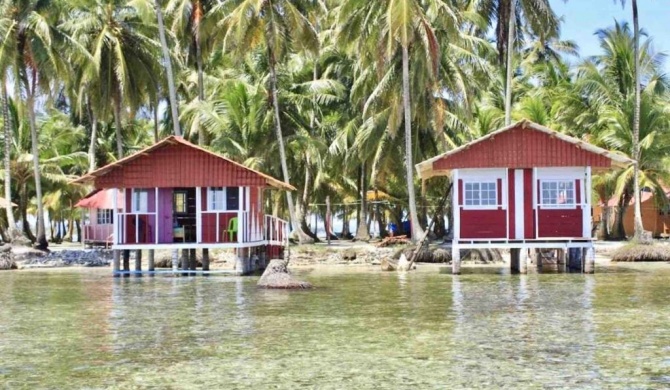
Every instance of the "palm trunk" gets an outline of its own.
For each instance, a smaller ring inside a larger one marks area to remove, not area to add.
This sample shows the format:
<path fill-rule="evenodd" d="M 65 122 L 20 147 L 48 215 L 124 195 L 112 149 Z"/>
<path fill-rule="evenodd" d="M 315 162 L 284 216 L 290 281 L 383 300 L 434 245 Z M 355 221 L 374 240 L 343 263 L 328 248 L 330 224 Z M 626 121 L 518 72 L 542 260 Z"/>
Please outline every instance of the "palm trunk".
<path fill-rule="evenodd" d="M 166 68 L 168 83 L 168 88 L 173 126 L 174 135 L 181 136 L 182 134 L 179 122 L 178 104 L 174 78 L 170 55 L 166 40 L 165 31 L 161 6 L 159 0 L 155 0 L 155 5 L 158 24 L 159 35 L 163 57 Z"/>
<path fill-rule="evenodd" d="M 5 209 L 7 218 L 8 225 L 7 234 L 10 241 L 13 240 L 16 228 L 16 223 L 13 212 L 11 202 L 11 171 L 10 162 L 12 131 L 12 124 L 9 112 L 9 104 L 6 89 L 6 84 L 3 78 L 1 87 L 2 89 L 2 105 L 4 132 L 4 195 L 7 202 Z"/>
<path fill-rule="evenodd" d="M 159 126 L 158 109 L 160 101 L 160 97 L 158 96 L 157 95 L 154 110 L 154 130 L 153 128 L 154 134 L 153 132 L 154 143 L 157 143 L 159 140 Z"/>
<path fill-rule="evenodd" d="M 423 232 L 419 224 L 417 212 L 415 192 L 413 178 L 412 138 L 410 102 L 409 69 L 409 55 L 407 45 L 402 46 L 403 100 L 403 105 L 405 128 L 405 142 L 406 156 L 405 160 L 407 185 L 409 201 L 410 221 L 412 225 L 412 241 L 419 239 Z"/>
<path fill-rule="evenodd" d="M 280 161 L 283 175 L 285 183 L 290 183 L 290 176 L 288 171 L 286 154 L 280 119 L 280 111 L 278 97 L 277 85 L 276 64 L 273 51 L 268 46 L 268 58 L 270 63 L 271 79 L 271 89 L 274 111 L 275 128 L 277 140 L 279 145 Z M 297 220 L 291 191 L 286 191 L 287 201 L 292 228 L 298 232 L 300 243 L 307 241 L 306 236 L 299 227 L 299 221 Z"/>
<path fill-rule="evenodd" d="M 516 11 L 515 13 L 516 0 L 510 0 L 510 13 L 508 31 L 507 57 L 506 76 L 505 101 L 505 126 L 509 126 L 511 123 L 512 87 L 512 71 L 513 63 L 514 43 Z"/>
<path fill-rule="evenodd" d="M 123 158 L 123 145 L 122 130 L 123 132 L 121 121 L 121 106 L 120 97 L 116 97 L 113 102 L 114 106 L 114 112 L 115 130 L 117 149 L 117 158 L 119 159 Z"/>
<path fill-rule="evenodd" d="M 28 82 L 27 78 L 24 80 L 26 88 L 27 104 L 27 111 L 31 135 L 31 152 L 33 156 L 33 165 L 37 207 L 37 235 L 36 246 L 38 249 L 45 250 L 48 248 L 48 243 L 46 238 L 44 216 L 44 209 L 42 201 L 43 193 L 42 195 L 41 176 L 39 162 L 39 150 L 38 137 L 36 125 L 34 106 L 34 93 L 33 86 L 35 82 L 36 75 L 33 71 L 33 77 L 32 84 Z"/>
<path fill-rule="evenodd" d="M 88 109 L 89 119 L 91 123 L 91 136 L 88 154 L 89 160 L 89 172 L 95 171 L 96 167 L 96 157 L 97 135 L 97 119 L 90 105 L 90 101 L 89 99 Z"/>
<path fill-rule="evenodd" d="M 633 124 L 633 158 L 636 162 L 634 166 L 634 237 L 636 241 L 641 239 L 644 231 L 641 214 L 640 185 L 640 148 L 639 143 L 640 133 L 639 129 L 640 125 L 640 86 L 639 63 L 639 26 L 637 0 L 632 0 L 634 31 L 634 58 L 635 88 L 635 100 Z"/>
<path fill-rule="evenodd" d="M 21 186 L 20 193 L 19 209 L 21 216 L 22 222 L 22 226 L 24 234 L 30 241 L 34 243 L 36 239 L 31 230 L 30 227 L 27 216 L 28 199 L 27 192 L 27 183 L 23 182 Z"/>
<path fill-rule="evenodd" d="M 358 214 L 357 224 L 358 224 L 355 238 L 358 240 L 362 240 L 366 241 L 370 239 L 369 229 L 367 223 L 367 196 L 366 173 L 365 162 L 363 162 L 360 171 L 360 181 L 359 194 L 361 198 L 360 210 Z"/>
<path fill-rule="evenodd" d="M 198 87 L 197 85 L 198 93 L 198 98 L 199 102 L 203 102 L 205 100 L 204 95 L 204 86 L 203 63 L 201 45 L 201 36 L 200 25 L 203 13 L 201 1 L 197 0 L 195 2 L 195 12 L 194 35 L 196 54 L 197 73 Z M 207 144 L 206 134 L 203 127 L 198 118 L 195 119 L 198 121 L 198 144 L 202 146 Z"/>

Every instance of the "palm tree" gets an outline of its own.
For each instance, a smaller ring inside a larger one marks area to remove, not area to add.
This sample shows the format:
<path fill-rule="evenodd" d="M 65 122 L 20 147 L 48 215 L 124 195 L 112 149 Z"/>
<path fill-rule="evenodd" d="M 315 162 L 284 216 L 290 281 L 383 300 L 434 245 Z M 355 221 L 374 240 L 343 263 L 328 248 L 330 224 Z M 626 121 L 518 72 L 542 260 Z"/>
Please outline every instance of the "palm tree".
<path fill-rule="evenodd" d="M 12 135 L 12 122 L 9 110 L 9 100 L 4 79 L 0 88 L 2 88 L 2 100 L 0 104 L 2 104 L 4 144 L 4 156 L 3 160 L 4 164 L 4 191 L 5 199 L 7 200 L 5 209 L 6 213 L 8 226 L 7 233 L 10 242 L 16 234 L 15 230 L 16 224 L 14 217 L 11 199 L 11 168 L 10 170 Z"/>
<path fill-rule="evenodd" d="M 122 158 L 124 151 L 122 116 L 125 108 L 134 111 L 146 100 L 154 101 L 156 93 L 158 66 L 155 53 L 157 48 L 156 42 L 149 38 L 155 30 L 143 20 L 139 11 L 119 0 L 89 0 L 84 5 L 71 11 L 69 20 L 63 23 L 63 29 L 71 35 L 73 40 L 87 50 L 90 55 L 81 55 L 76 57 L 76 66 L 80 74 L 78 77 L 79 97 L 91 97 L 87 101 L 92 112 L 91 121 L 97 123 L 97 118 L 108 115 L 106 102 L 112 101 L 116 140 L 116 158 Z"/>
<path fill-rule="evenodd" d="M 24 95 L 24 105 L 27 113 L 31 135 L 31 146 L 37 205 L 37 247 L 45 250 L 48 246 L 45 233 L 44 213 L 42 201 L 42 187 L 39 162 L 39 148 L 36 121 L 35 104 L 39 87 L 49 91 L 49 83 L 52 78 L 64 76 L 62 59 L 59 45 L 59 41 L 62 37 L 55 27 L 60 16 L 60 10 L 58 6 L 48 1 L 22 0 L 4 0 L 0 5 L 0 25 L 4 27 L 0 63 L 3 67 L 0 71 L 5 72 L 10 68 L 13 73 L 13 78 L 17 81 L 17 85 Z"/>
<path fill-rule="evenodd" d="M 300 0 L 296 1 L 282 0 L 269 1 L 243 0 L 230 1 L 234 7 L 221 22 L 225 29 L 224 47 L 233 46 L 238 53 L 243 53 L 255 48 L 260 44 L 264 44 L 270 73 L 270 80 L 276 137 L 279 145 L 280 159 L 284 181 L 290 183 L 290 177 L 287 162 L 286 150 L 282 129 L 278 87 L 277 67 L 282 61 L 287 53 L 293 50 L 305 49 L 314 51 L 318 44 L 317 38 L 313 27 L 305 16 L 305 12 L 309 2 Z M 286 193 L 291 223 L 294 229 L 298 231 L 301 243 L 310 240 L 302 233 L 297 220 L 291 191 Z M 214 12 L 223 12 L 229 4 L 225 2 L 216 8 Z"/>
<path fill-rule="evenodd" d="M 640 33 L 637 0 L 631 0 L 634 29 L 634 40 L 633 44 L 634 50 L 634 70 L 635 84 L 634 91 L 635 101 L 633 121 L 633 127 L 632 158 L 637 162 L 634 166 L 633 182 L 635 195 L 634 200 L 634 224 L 635 232 L 634 236 L 635 240 L 640 240 L 644 231 L 641 214 L 640 187 L 640 169 L 639 165 L 640 153 L 640 82 L 640 62 L 639 39 Z M 620 0 L 621 4 L 625 7 L 625 0 Z"/>

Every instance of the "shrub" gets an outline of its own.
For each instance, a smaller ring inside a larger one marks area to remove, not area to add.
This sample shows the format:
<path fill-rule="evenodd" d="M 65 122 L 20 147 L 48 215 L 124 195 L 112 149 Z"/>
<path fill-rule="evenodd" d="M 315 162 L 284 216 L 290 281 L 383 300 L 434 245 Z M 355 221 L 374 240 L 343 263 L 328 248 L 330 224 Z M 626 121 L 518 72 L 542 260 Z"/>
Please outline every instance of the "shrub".
<path fill-rule="evenodd" d="M 670 261 L 670 246 L 658 244 L 630 244 L 617 249 L 612 255 L 612 261 L 619 262 L 639 262 L 662 261 Z"/>

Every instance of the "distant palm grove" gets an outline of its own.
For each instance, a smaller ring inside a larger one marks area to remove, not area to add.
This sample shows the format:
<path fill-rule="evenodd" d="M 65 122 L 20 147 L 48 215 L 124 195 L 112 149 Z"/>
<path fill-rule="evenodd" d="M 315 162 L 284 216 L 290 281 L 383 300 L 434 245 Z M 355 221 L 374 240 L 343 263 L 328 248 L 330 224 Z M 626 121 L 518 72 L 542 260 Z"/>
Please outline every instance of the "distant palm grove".
<path fill-rule="evenodd" d="M 4 193 L 0 195 L 18 205 L 0 213 L 0 232 L 4 241 L 22 235 L 44 247 L 48 240 L 71 240 L 76 234 L 81 214 L 73 205 L 91 189 L 69 183 L 72 179 L 117 160 L 170 135 L 178 135 L 246 165 L 291 183 L 298 190 L 290 194 L 274 193 L 265 207 L 292 222 L 302 243 L 316 238 L 310 214 L 325 215 L 328 197 L 334 217 L 344 220 L 343 233 L 366 238 L 372 220 L 383 234 L 386 224 L 410 219 L 415 235 L 422 232 L 449 184 L 438 179 L 428 187 L 417 178 L 413 165 L 506 125 L 506 82 L 511 84 L 511 121 L 527 119 L 639 160 L 639 187 L 654 191 L 658 202 L 666 202 L 662 185 L 670 182 L 670 100 L 662 53 L 654 52 L 650 37 L 642 35 L 639 42 L 639 112 L 636 116 L 635 26 L 605 18 L 597 35 L 602 50 L 595 57 L 580 57 L 576 43 L 560 39 L 560 21 L 545 0 L 428 0 L 0 0 L 0 50 Z M 594 180 L 596 203 L 617 199 L 612 237 L 624 237 L 622 217 L 635 193 L 634 166 Z M 384 202 L 370 202 L 369 192 L 383 195 Z M 358 221 L 359 230 L 348 232 L 348 221 Z M 436 224 L 436 234 L 444 234 L 444 223 Z M 639 119 L 639 145 L 634 123 Z"/>

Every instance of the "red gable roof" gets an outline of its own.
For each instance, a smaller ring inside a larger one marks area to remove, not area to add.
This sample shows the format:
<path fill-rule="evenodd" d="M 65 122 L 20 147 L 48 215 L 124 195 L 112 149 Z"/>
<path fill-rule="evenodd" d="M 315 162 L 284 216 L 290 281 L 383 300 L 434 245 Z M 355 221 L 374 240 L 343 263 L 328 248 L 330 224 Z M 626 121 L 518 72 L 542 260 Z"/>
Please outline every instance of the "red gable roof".
<path fill-rule="evenodd" d="M 76 203 L 74 207 L 83 208 L 108 209 L 114 209 L 113 202 L 114 191 L 110 189 L 106 190 L 98 190 L 93 191 L 83 198 Z M 119 191 L 118 198 L 118 205 L 122 205 L 123 201 L 121 193 Z"/>
<path fill-rule="evenodd" d="M 445 173 L 452 169 L 471 168 L 516 168 L 590 166 L 596 170 L 628 165 L 634 161 L 624 156 L 613 153 L 599 147 L 528 121 L 521 121 L 507 127 L 500 129 L 460 147 L 416 165 L 421 178 L 427 178 Z"/>
<path fill-rule="evenodd" d="M 290 190 L 296 190 L 293 186 L 267 175 L 244 166 L 231 160 L 193 144 L 180 137 L 170 136 L 151 146 L 90 173 L 74 181 L 74 183 L 93 182 L 96 189 L 111 188 L 187 187 L 232 186 L 270 186 L 281 189 Z"/>

